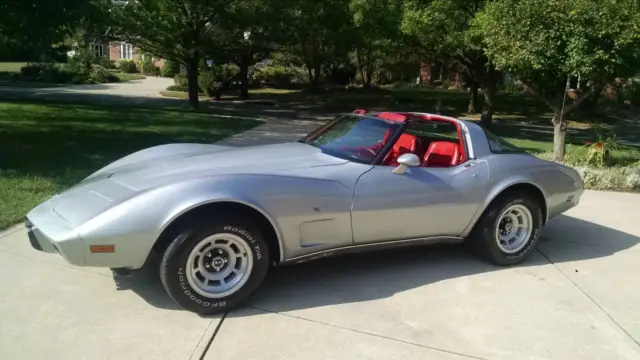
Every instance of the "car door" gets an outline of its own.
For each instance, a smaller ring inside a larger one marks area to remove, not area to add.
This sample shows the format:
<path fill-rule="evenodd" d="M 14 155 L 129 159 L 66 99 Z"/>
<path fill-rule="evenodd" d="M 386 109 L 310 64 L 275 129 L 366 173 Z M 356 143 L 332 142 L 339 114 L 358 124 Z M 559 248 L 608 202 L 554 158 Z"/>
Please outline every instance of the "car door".
<path fill-rule="evenodd" d="M 488 176 L 488 164 L 481 160 L 471 160 L 454 167 L 442 168 L 410 167 L 404 174 L 396 174 L 392 172 L 395 166 L 377 165 L 360 177 L 355 187 L 352 209 L 352 226 L 355 245 L 384 241 L 440 236 L 459 236 L 468 225 L 485 193 Z"/>

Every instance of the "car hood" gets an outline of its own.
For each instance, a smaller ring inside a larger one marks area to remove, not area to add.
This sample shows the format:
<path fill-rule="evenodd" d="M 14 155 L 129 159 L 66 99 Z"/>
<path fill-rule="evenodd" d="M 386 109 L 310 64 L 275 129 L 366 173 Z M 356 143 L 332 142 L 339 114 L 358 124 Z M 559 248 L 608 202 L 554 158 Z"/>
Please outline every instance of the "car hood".
<path fill-rule="evenodd" d="M 111 180 L 134 190 L 141 190 L 180 180 L 218 175 L 233 174 L 273 174 L 284 171 L 322 166 L 340 165 L 349 161 L 322 153 L 318 148 L 302 143 L 284 143 L 280 144 L 238 148 L 199 144 L 174 144 L 148 149 L 124 158 L 106 167 L 90 177 L 107 177 Z"/>

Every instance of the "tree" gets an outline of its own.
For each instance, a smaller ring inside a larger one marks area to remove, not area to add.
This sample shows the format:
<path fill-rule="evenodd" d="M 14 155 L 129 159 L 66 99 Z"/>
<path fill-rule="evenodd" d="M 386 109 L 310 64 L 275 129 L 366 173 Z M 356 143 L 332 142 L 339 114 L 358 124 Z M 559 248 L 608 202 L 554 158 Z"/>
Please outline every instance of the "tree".
<path fill-rule="evenodd" d="M 290 52 L 300 58 L 307 69 L 310 86 L 313 90 L 318 88 L 323 68 L 330 59 L 341 56 L 346 53 L 352 48 L 353 30 L 351 14 L 348 10 L 349 0 L 327 0 L 323 1 L 311 0 L 294 0 L 281 3 L 282 8 L 281 12 L 285 16 L 278 31 L 279 35 L 275 40 Z"/>
<path fill-rule="evenodd" d="M 245 99 L 249 98 L 248 87 L 248 73 L 249 67 L 267 56 L 275 46 L 271 39 L 278 23 L 279 3 L 267 0 L 235 0 L 230 2 L 229 14 L 220 23 L 220 42 L 227 59 L 235 63 L 241 69 L 239 74 L 241 82 L 240 98 Z"/>
<path fill-rule="evenodd" d="M 481 34 L 472 30 L 471 23 L 477 13 L 483 9 L 488 0 L 405 0 L 404 14 L 401 26 L 403 33 L 412 37 L 415 46 L 425 58 L 433 60 L 446 60 L 459 64 L 465 72 L 470 88 L 470 99 L 469 110 L 476 113 L 479 104 L 478 97 L 478 87 L 483 89 L 484 103 L 482 107 L 481 125 L 489 129 L 492 123 L 494 98 L 502 75 L 488 58 L 482 45 Z"/>
<path fill-rule="evenodd" d="M 47 0 L 2 0 L 0 4 L 0 47 L 21 47 L 25 49 L 29 49 L 36 54 L 42 54 L 54 44 L 62 42 L 66 36 L 70 35 L 85 21 L 96 15 L 97 11 L 92 0 L 59 0 L 55 1 Z"/>
<path fill-rule="evenodd" d="M 566 117 L 595 93 L 599 93 L 604 85 L 615 77 L 631 75 L 638 67 L 640 56 L 640 4 L 638 0 L 497 0 L 486 7 L 475 20 L 474 26 L 484 39 L 488 54 L 497 67 L 515 75 L 537 96 L 553 110 L 554 142 L 554 160 L 563 161 L 565 153 Z M 567 77 L 579 74 L 589 90 L 583 92 L 574 100 L 565 103 Z"/>
<path fill-rule="evenodd" d="M 397 1 L 365 0 L 351 0 L 350 7 L 355 28 L 354 37 L 354 56 L 356 65 L 364 87 L 369 88 L 373 79 L 373 75 L 387 57 L 397 50 L 398 45 L 401 45 L 399 24 L 402 18 L 401 3 Z"/>
<path fill-rule="evenodd" d="M 105 19 L 112 28 L 111 35 L 114 39 L 128 42 L 136 46 L 145 52 L 179 62 L 185 66 L 187 70 L 189 101 L 190 105 L 195 109 L 199 108 L 198 89 L 198 65 L 206 50 L 215 47 L 220 36 L 216 33 L 221 30 L 217 25 L 227 12 L 227 6 L 228 2 L 220 0 L 148 0 L 126 1 L 104 0 L 106 14 Z"/>

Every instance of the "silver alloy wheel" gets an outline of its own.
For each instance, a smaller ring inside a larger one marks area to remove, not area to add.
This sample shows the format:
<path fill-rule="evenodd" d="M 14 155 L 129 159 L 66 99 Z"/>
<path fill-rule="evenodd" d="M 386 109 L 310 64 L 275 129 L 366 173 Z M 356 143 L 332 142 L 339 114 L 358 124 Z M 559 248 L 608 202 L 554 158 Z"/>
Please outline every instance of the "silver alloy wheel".
<path fill-rule="evenodd" d="M 186 266 L 186 275 L 189 285 L 200 295 L 210 298 L 221 298 L 232 294 L 242 287 L 249 278 L 253 265 L 253 254 L 250 247 L 243 239 L 236 235 L 228 233 L 220 233 L 208 237 L 199 242 L 189 254 Z"/>
<path fill-rule="evenodd" d="M 531 235 L 533 228 L 533 218 L 529 209 L 523 205 L 517 204 L 509 207 L 500 215 L 496 229 L 496 241 L 501 251 L 508 254 L 512 254 L 522 250 L 527 243 Z"/>

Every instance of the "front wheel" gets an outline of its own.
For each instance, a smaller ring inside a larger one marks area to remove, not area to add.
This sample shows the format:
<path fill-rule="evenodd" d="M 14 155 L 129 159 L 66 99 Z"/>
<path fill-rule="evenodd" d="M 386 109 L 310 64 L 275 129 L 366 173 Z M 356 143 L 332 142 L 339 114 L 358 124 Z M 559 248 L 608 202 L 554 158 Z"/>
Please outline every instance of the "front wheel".
<path fill-rule="evenodd" d="M 539 240 L 539 233 L 542 226 L 542 213 L 540 205 L 533 197 L 525 193 L 511 193 L 496 199 L 491 203 L 475 227 L 469 240 L 481 257 L 497 265 L 511 265 L 519 263 L 531 255 Z"/>
<path fill-rule="evenodd" d="M 258 288 L 266 275 L 269 265 L 268 248 L 257 226 L 250 224 L 244 224 L 232 219 L 211 222 L 205 221 L 197 222 L 187 226 L 172 242 L 165 252 L 160 268 L 162 282 L 169 295 L 180 305 L 190 311 L 202 314 L 213 314 L 227 311 L 242 302 Z"/>

